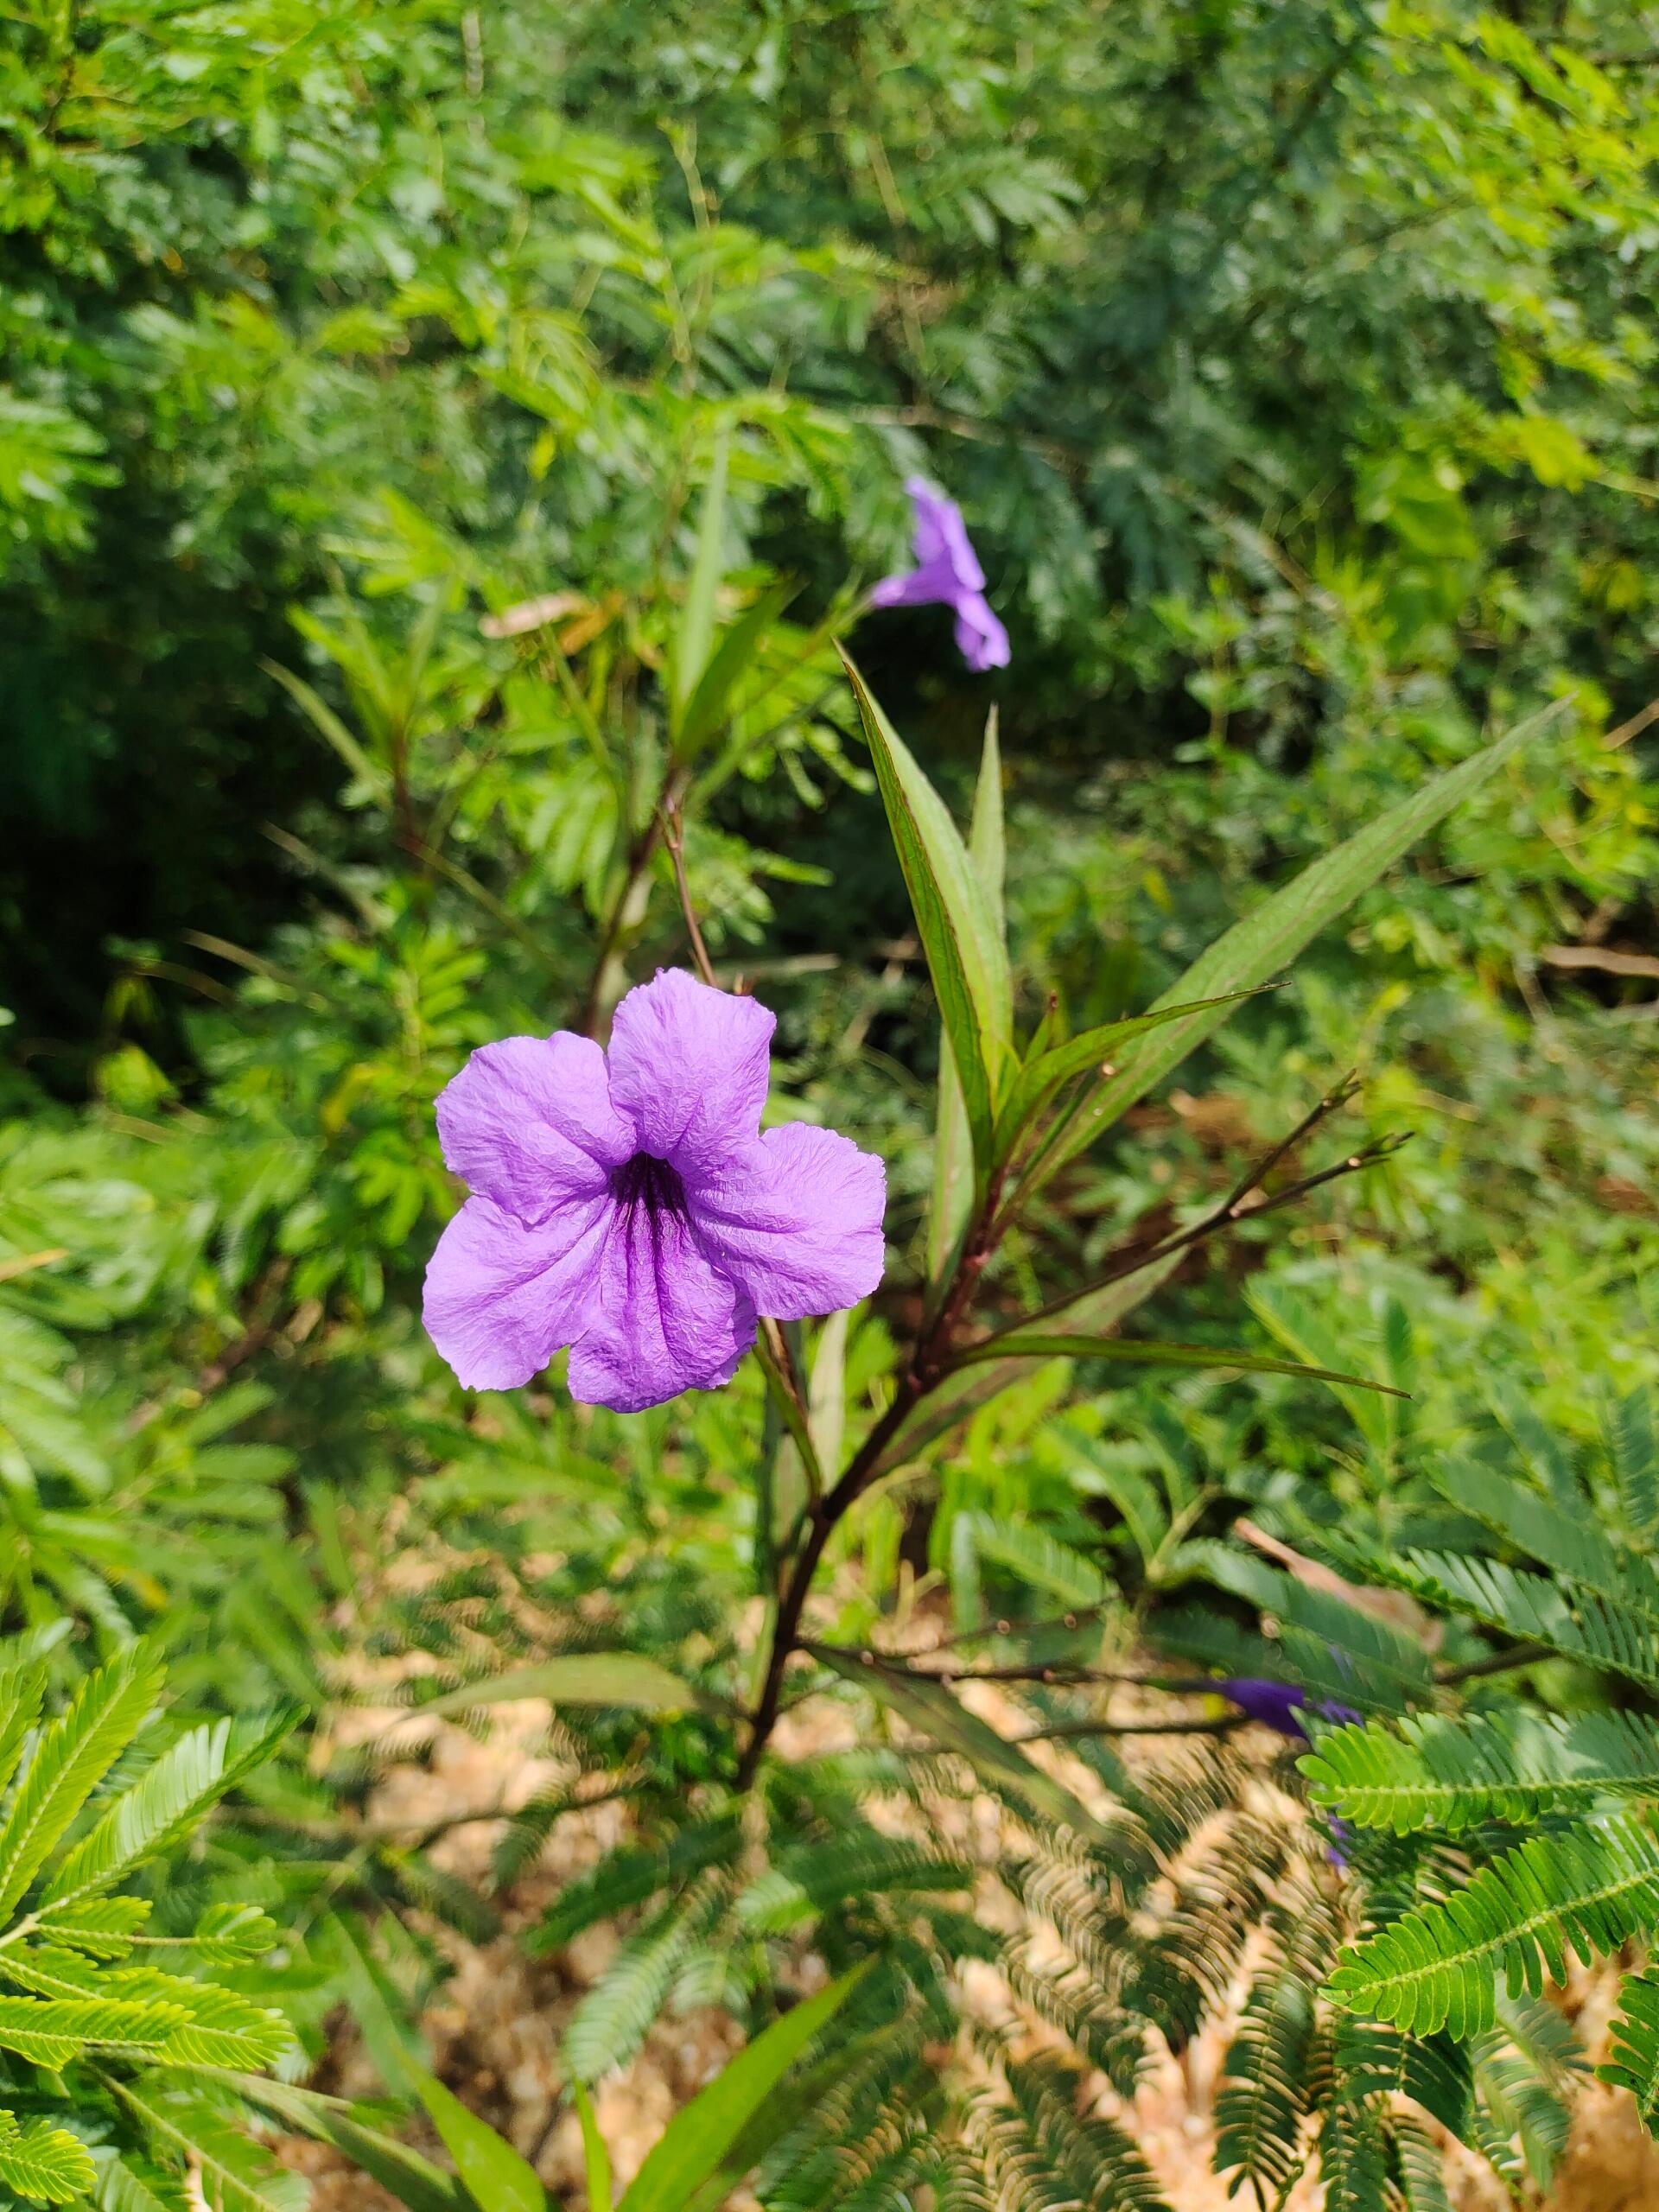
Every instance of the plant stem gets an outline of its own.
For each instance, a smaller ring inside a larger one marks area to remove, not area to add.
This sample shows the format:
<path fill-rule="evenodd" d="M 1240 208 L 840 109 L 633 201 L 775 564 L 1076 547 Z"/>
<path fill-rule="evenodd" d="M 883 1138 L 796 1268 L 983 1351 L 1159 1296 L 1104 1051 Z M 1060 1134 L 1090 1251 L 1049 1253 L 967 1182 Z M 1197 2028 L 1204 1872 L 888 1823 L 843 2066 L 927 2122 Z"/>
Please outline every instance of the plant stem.
<path fill-rule="evenodd" d="M 779 1714 L 785 1673 L 790 1658 L 800 1646 L 800 1624 L 816 1573 L 833 1530 L 878 1474 L 884 1453 L 917 1402 L 949 1372 L 953 1338 L 993 1249 L 1001 1179 L 995 1178 L 976 1217 L 949 1292 L 935 1320 L 921 1337 L 891 1404 L 874 1426 L 834 1486 L 810 1503 L 804 1540 L 781 1594 L 766 1672 L 736 1777 L 740 1791 L 748 1789 Z"/>

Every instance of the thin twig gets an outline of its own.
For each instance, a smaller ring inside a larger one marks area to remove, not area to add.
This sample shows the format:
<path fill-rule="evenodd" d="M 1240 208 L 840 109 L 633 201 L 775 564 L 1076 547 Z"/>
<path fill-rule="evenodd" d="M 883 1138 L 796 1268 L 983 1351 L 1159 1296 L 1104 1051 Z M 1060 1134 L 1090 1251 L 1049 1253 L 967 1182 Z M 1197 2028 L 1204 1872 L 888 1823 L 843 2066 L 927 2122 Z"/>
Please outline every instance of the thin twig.
<path fill-rule="evenodd" d="M 683 823 L 678 802 L 669 802 L 662 807 L 662 838 L 670 855 L 682 910 L 690 938 L 694 963 L 702 982 L 713 988 L 719 988 L 690 891 L 684 867 Z"/>

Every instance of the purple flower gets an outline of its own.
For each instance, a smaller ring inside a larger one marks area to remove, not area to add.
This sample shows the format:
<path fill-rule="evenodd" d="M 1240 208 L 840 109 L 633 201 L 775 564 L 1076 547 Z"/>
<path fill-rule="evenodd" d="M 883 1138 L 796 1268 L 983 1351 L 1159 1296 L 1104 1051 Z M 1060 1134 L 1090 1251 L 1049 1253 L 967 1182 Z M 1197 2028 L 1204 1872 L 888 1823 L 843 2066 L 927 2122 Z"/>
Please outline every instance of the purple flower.
<path fill-rule="evenodd" d="M 1234 1703 L 1252 1719 L 1292 1738 L 1307 1739 L 1307 1732 L 1300 1716 L 1303 1711 L 1311 1709 L 1317 1716 L 1333 1723 L 1357 1722 L 1361 1715 L 1353 1708 L 1326 1700 L 1309 1707 L 1306 1691 L 1299 1686 L 1266 1678 L 1219 1678 L 1213 1688 Z"/>
<path fill-rule="evenodd" d="M 436 1115 L 445 1160 L 473 1192 L 442 1235 L 426 1274 L 424 1319 L 434 1343 L 467 1388 L 508 1389 L 525 1383 L 568 1344 L 571 1395 L 627 1413 L 728 1382 L 755 1338 L 758 1315 L 795 1319 L 851 1306 L 874 1290 L 883 1271 L 883 1163 L 836 1133 L 798 1122 L 760 1135 L 774 1016 L 751 998 L 727 995 L 675 969 L 627 994 L 617 1009 L 608 1055 L 590 1039 L 563 1030 L 546 1039 L 517 1036 L 479 1049 L 437 1099 Z"/>
<path fill-rule="evenodd" d="M 1306 1692 L 1298 1686 L 1268 1679 L 1253 1678 L 1223 1678 L 1215 1683 L 1216 1689 L 1240 1708 L 1250 1719 L 1289 1738 L 1306 1740 L 1306 1733 L 1299 1714 L 1306 1701 Z"/>
<path fill-rule="evenodd" d="M 913 508 L 913 550 L 917 566 L 907 573 L 889 576 L 875 585 L 870 595 L 870 605 L 879 607 L 940 603 L 950 606 L 956 613 L 955 637 L 967 664 L 975 673 L 1008 664 L 1009 645 L 1007 632 L 984 597 L 985 579 L 957 504 L 933 490 L 923 478 L 912 476 L 905 484 Z"/>

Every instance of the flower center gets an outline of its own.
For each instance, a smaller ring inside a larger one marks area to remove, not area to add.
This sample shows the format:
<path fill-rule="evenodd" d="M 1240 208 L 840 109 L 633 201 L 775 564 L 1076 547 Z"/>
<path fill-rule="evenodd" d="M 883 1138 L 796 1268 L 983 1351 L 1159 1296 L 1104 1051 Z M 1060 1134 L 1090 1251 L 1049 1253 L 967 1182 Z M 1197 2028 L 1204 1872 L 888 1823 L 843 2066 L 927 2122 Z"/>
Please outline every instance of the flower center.
<path fill-rule="evenodd" d="M 686 1211 L 684 1186 L 679 1175 L 666 1161 L 642 1151 L 613 1172 L 611 1178 L 611 1191 L 617 1204 L 624 1208 L 643 1207 L 649 1217 L 664 1214 L 683 1216 Z"/>

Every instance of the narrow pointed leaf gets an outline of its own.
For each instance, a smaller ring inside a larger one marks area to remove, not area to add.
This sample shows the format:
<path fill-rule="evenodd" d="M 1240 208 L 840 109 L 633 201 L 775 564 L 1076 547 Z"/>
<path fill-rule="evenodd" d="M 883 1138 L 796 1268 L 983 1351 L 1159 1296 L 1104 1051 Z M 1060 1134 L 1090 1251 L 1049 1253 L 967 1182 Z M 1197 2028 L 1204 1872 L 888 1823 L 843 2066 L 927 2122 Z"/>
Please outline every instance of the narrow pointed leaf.
<path fill-rule="evenodd" d="M 583 2084 L 578 2079 L 571 2084 L 582 2133 L 589 2212 L 613 2212 L 614 2193 L 608 2152 L 598 2126 L 592 2102 Z"/>
<path fill-rule="evenodd" d="M 696 549 L 671 658 L 672 713 L 677 722 L 684 715 L 709 663 L 715 629 L 715 604 L 722 569 L 730 436 L 724 425 L 716 432 L 708 483 L 703 494 Z"/>
<path fill-rule="evenodd" d="M 1007 1358 L 1091 1358 L 1126 1363 L 1143 1363 L 1288 1375 L 1402 1396 L 1392 1386 L 1370 1379 L 1237 1349 L 1109 1337 L 1069 1335 L 1015 1329 L 957 1353 L 958 1362 L 969 1365 Z"/>
<path fill-rule="evenodd" d="M 1031 1123 L 1064 1085 L 1092 1068 L 1100 1073 L 1141 1035 L 1182 1019 L 1233 1004 L 1254 993 L 1242 989 L 1210 1001 L 1177 1004 L 1092 1028 L 1049 1048 L 1028 1059 L 1014 1079 L 998 1116 L 996 1149 L 998 1159 L 1006 1159 Z"/>
<path fill-rule="evenodd" d="M 972 1140 L 948 1033 L 942 1029 L 936 1116 L 933 1184 L 928 1225 L 927 1268 L 929 1281 L 937 1286 L 944 1281 L 967 1226 L 974 1194 Z M 969 859 L 998 934 L 1006 944 L 1004 904 L 1006 853 L 997 716 L 995 706 L 988 715 L 969 837 Z"/>
<path fill-rule="evenodd" d="M 1012 1045 L 1012 988 L 1005 949 L 976 873 L 946 807 L 867 688 L 855 665 L 842 656 L 857 700 L 884 805 L 950 1047 L 981 1179 L 989 1166 L 996 1090 Z"/>
<path fill-rule="evenodd" d="M 440 1716 L 490 1704 L 543 1697 L 554 1702 L 674 1712 L 715 1708 L 718 1702 L 653 1660 L 640 1654 L 618 1651 L 564 1654 L 462 1687 L 421 1707 L 423 1714 Z"/>
<path fill-rule="evenodd" d="M 858 1967 L 806 1999 L 764 2030 L 673 2120 L 650 2153 L 621 2201 L 618 2212 L 680 2212 L 702 2183 L 717 2170 L 748 2121 L 776 2093 L 785 2074 L 864 1979 L 868 1966 Z"/>
<path fill-rule="evenodd" d="M 722 633 L 685 707 L 674 741 L 674 755 L 678 762 L 690 762 L 725 722 L 733 693 L 751 664 L 760 645 L 800 588 L 794 581 L 784 577 L 772 584 Z"/>
<path fill-rule="evenodd" d="M 477 2212 L 476 2202 L 458 2181 L 411 2148 L 355 2119 L 346 2101 L 257 2075 L 238 2075 L 231 2083 L 238 2095 L 283 2122 L 288 2128 L 337 2148 L 411 2212 Z"/>
<path fill-rule="evenodd" d="M 1259 987 L 1282 972 L 1319 932 L 1341 914 L 1417 841 L 1460 804 L 1520 748 L 1564 715 L 1571 702 L 1560 699 L 1523 721 L 1485 748 L 1438 776 L 1317 860 L 1224 935 L 1166 992 L 1162 1004 L 1209 1001 Z M 1226 1007 L 1212 1004 L 1134 1047 L 1115 1077 L 1103 1083 L 1083 1104 L 1058 1145 L 1044 1158 L 1038 1179 L 1042 1181 L 1113 1124 L 1220 1025 Z"/>

